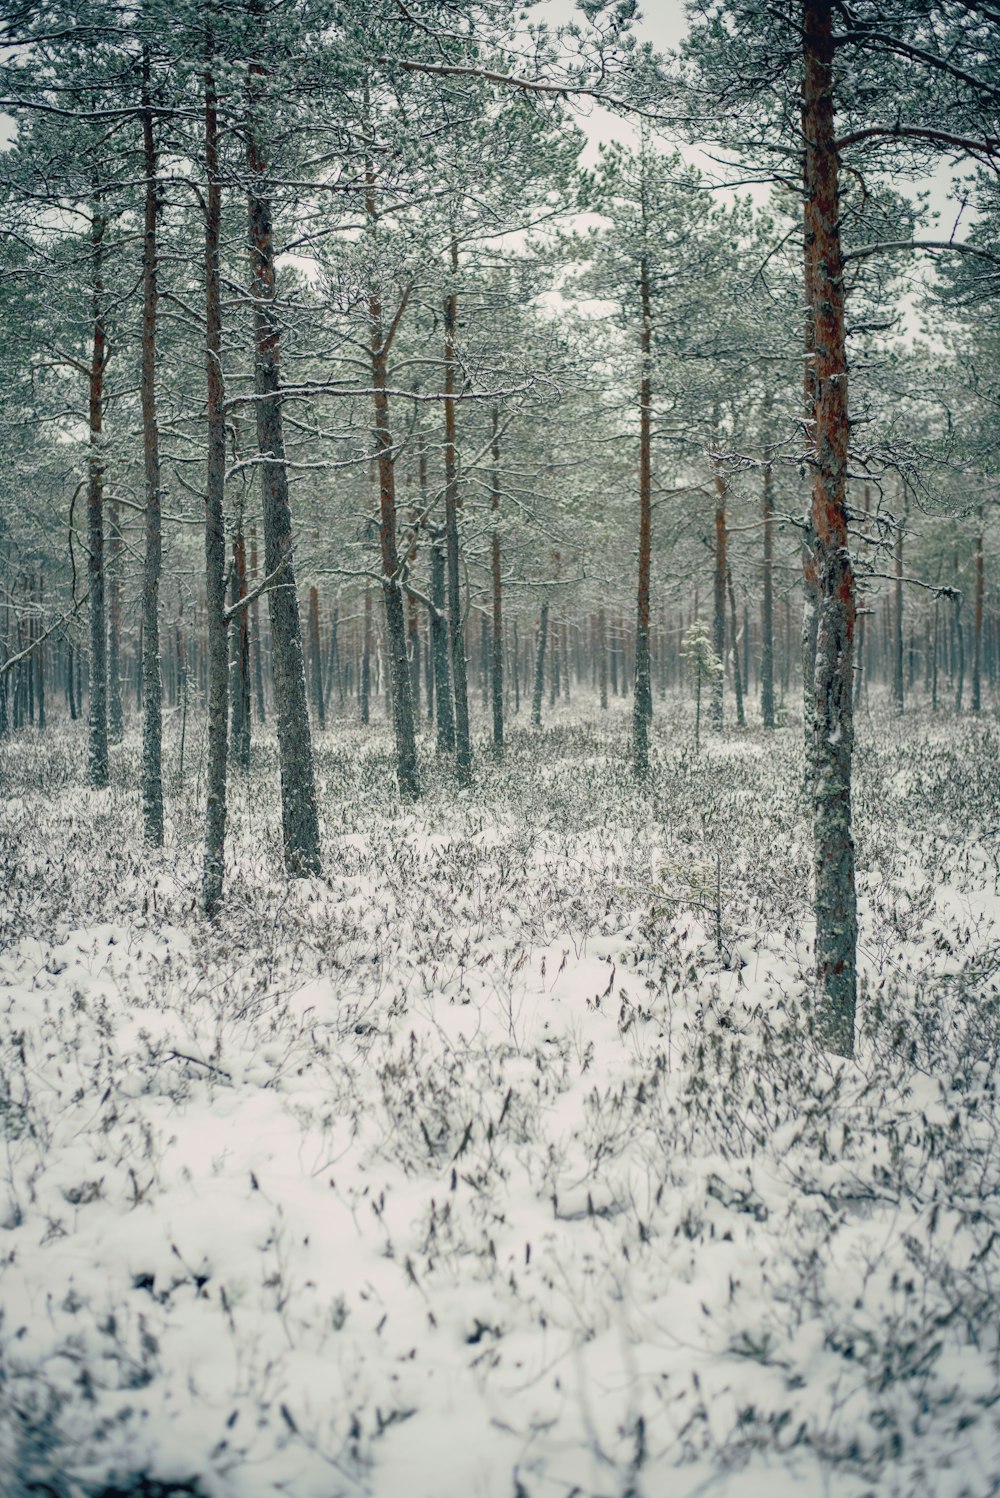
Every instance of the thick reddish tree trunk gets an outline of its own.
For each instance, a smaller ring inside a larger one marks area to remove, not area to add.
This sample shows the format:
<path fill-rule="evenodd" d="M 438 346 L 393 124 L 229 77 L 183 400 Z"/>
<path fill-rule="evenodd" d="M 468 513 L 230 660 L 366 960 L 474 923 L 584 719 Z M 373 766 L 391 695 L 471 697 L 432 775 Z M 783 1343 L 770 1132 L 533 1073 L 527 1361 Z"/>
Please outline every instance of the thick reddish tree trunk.
<path fill-rule="evenodd" d="M 811 436 L 813 474 L 811 524 L 817 583 L 817 636 L 814 687 L 812 787 L 814 820 L 817 1013 L 818 1030 L 827 1045 L 840 1054 L 852 1055 L 856 1004 L 857 915 L 854 847 L 852 835 L 853 656 L 856 615 L 855 581 L 849 547 L 846 502 L 849 425 L 843 263 L 840 236 L 838 157 L 834 136 L 832 0 L 803 0 L 804 81 L 803 88 L 805 280 L 813 345 L 809 358 L 814 394 Z"/>

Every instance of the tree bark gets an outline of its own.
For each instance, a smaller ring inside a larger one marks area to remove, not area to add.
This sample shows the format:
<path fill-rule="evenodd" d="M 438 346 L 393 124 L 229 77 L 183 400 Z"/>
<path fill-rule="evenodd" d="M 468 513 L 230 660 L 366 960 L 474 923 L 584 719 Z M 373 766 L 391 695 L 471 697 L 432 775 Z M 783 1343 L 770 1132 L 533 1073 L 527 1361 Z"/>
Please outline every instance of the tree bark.
<path fill-rule="evenodd" d="M 813 342 L 808 361 L 815 394 L 811 427 L 813 476 L 811 516 L 812 540 L 817 572 L 818 611 L 814 703 L 813 792 L 815 863 L 817 1020 L 819 1034 L 833 1051 L 853 1055 L 856 996 L 857 912 L 852 828 L 853 652 L 856 611 L 855 582 L 849 546 L 846 499 L 849 426 L 843 266 L 840 233 L 838 157 L 835 141 L 832 0 L 803 0 L 804 251 L 805 280 Z"/>
<path fill-rule="evenodd" d="M 105 368 L 108 356 L 104 315 L 103 248 L 107 222 L 95 201 L 91 231 L 92 253 L 92 297 L 91 316 L 93 336 L 89 383 L 89 434 L 87 511 L 88 521 L 88 566 L 90 633 L 89 756 L 89 779 L 92 787 L 107 787 L 109 780 L 106 625 L 105 608 L 104 525 L 103 387 Z"/>
<path fill-rule="evenodd" d="M 502 593 L 501 544 L 499 525 L 500 499 L 500 475 L 499 412 L 495 406 L 492 413 L 492 484 L 491 509 L 493 524 L 491 543 L 492 617 L 492 651 L 491 674 L 493 739 L 494 753 L 499 757 L 503 753 L 504 739 L 503 600 Z"/>
<path fill-rule="evenodd" d="M 547 601 L 541 605 L 535 663 L 531 717 L 531 725 L 541 727 L 541 714 L 544 686 L 545 659 L 548 630 L 549 605 Z"/>
<path fill-rule="evenodd" d="M 164 833 L 162 770 L 162 694 L 159 629 L 159 592 L 162 551 L 161 520 L 161 481 L 155 384 L 156 368 L 156 330 L 158 299 L 158 206 L 157 157 L 149 92 L 150 76 L 150 49 L 145 45 L 142 58 L 143 148 L 144 173 L 143 310 L 140 388 L 142 417 L 145 490 L 145 545 L 142 600 L 142 814 L 145 840 L 152 846 L 162 846 Z"/>
<path fill-rule="evenodd" d="M 984 557 L 983 508 L 980 504 L 978 511 L 978 523 L 975 541 L 975 585 L 972 674 L 972 711 L 978 713 L 981 708 L 982 652 L 984 605 Z"/>
<path fill-rule="evenodd" d="M 108 729 L 109 743 L 118 744 L 123 740 L 124 720 L 121 681 L 121 632 L 122 598 L 121 573 L 123 550 L 119 503 L 113 495 L 108 502 L 106 587 L 108 608 L 108 636 L 107 659 L 108 693 Z"/>
<path fill-rule="evenodd" d="M 263 655 L 260 626 L 259 596 L 255 595 L 250 606 L 251 620 L 251 646 L 255 694 L 258 722 L 263 725 L 266 721 L 266 707 L 262 656 Z M 252 524 L 250 532 L 250 586 L 255 586 L 258 580 L 258 563 L 256 526 Z"/>
<path fill-rule="evenodd" d="M 373 289 L 368 298 L 371 334 L 371 359 L 375 421 L 374 435 L 377 459 L 380 501 L 380 526 L 379 531 L 389 662 L 389 680 L 396 752 L 397 781 L 401 798 L 412 799 L 420 794 L 407 646 L 405 614 L 397 540 L 397 517 L 395 491 L 395 472 L 389 418 L 389 399 L 386 389 L 386 357 L 380 295 Z M 374 198 L 369 194 L 369 215 L 374 215 Z"/>
<path fill-rule="evenodd" d="M 372 610 L 371 590 L 366 585 L 364 603 L 364 615 L 362 649 L 359 678 L 359 712 L 362 725 L 368 725 L 370 717 L 371 673 Z"/>
<path fill-rule="evenodd" d="M 202 901 L 204 913 L 214 917 L 221 901 L 224 877 L 228 735 L 228 635 L 225 614 L 226 544 L 224 518 L 226 443 L 222 365 L 222 319 L 220 247 L 221 221 L 221 184 L 219 172 L 217 95 L 209 39 L 204 79 L 205 101 L 205 146 L 207 177 L 205 251 L 207 434 L 205 556 L 208 648 L 208 706 L 207 789 Z"/>
<path fill-rule="evenodd" d="M 904 565 L 904 519 L 897 521 L 894 548 L 894 605 L 892 619 L 893 638 L 892 643 L 893 657 L 893 700 L 896 713 L 902 715 L 905 708 L 904 667 L 904 592 L 903 587 Z"/>
<path fill-rule="evenodd" d="M 634 696 L 632 744 L 634 773 L 641 778 L 648 774 L 648 739 L 652 710 L 652 696 L 650 666 L 650 608 L 652 497 L 651 464 L 651 304 L 648 257 L 644 250 L 640 260 L 640 295 L 641 305 L 640 354 L 641 360 L 639 406 L 640 428 L 639 477 L 640 520 Z M 645 196 L 643 192 L 642 208 L 645 233 Z"/>
<path fill-rule="evenodd" d="M 727 491 L 726 482 L 717 461 L 714 476 L 717 501 L 715 511 L 715 543 L 713 589 L 713 651 L 720 664 L 725 660 L 726 610 L 726 582 L 728 567 L 728 536 L 726 511 Z M 724 720 L 723 692 L 724 688 L 724 674 L 720 671 L 712 677 L 709 719 L 711 728 L 716 732 L 722 732 Z"/>
<path fill-rule="evenodd" d="M 857 640 L 856 647 L 856 667 L 853 694 L 853 704 L 855 709 L 859 708 L 866 687 L 865 670 L 866 617 L 869 610 L 864 606 L 865 592 L 859 584 L 857 591 L 858 603 Z M 870 496 L 868 484 L 864 488 L 865 533 L 867 533 L 868 518 L 870 514 Z M 863 543 L 863 553 L 868 547 Z"/>
<path fill-rule="evenodd" d="M 768 462 L 763 471 L 762 509 L 763 531 L 763 580 L 761 610 L 761 707 L 763 727 L 770 730 L 775 727 L 773 585 L 774 574 L 773 551 L 773 482 L 771 466 Z"/>
<path fill-rule="evenodd" d="M 309 619 L 312 689 L 314 710 L 320 730 L 324 730 L 326 725 L 322 659 L 320 634 L 318 588 L 311 585 L 309 592 Z"/>
<path fill-rule="evenodd" d="M 457 469 L 456 414 L 455 396 L 458 372 L 456 354 L 458 248 L 453 237 L 450 249 L 451 284 L 444 306 L 444 336 L 445 504 L 447 591 L 454 707 L 456 764 L 460 783 L 468 783 L 472 765 L 466 653 L 461 602 L 458 515 L 460 501 Z"/>
<path fill-rule="evenodd" d="M 289 876 L 305 876 L 320 873 L 320 840 L 299 609 L 297 600 L 280 386 L 280 326 L 276 306 L 276 279 L 271 207 L 265 184 L 266 163 L 252 113 L 260 105 L 263 69 L 257 63 L 250 67 L 251 115 L 247 122 L 247 152 L 251 186 L 248 202 L 251 286 L 254 315 L 254 363 L 266 576 L 281 570 L 280 580 L 268 592 L 272 662 L 276 706 L 281 785 L 282 822 L 285 866 Z"/>
<path fill-rule="evenodd" d="M 727 563 L 727 588 L 730 611 L 734 686 L 737 721 L 738 727 L 745 727 L 744 697 L 740 666 L 736 604 L 730 568 Z"/>
<path fill-rule="evenodd" d="M 249 611 L 245 605 L 238 609 L 231 622 L 231 652 L 230 675 L 231 697 L 231 750 L 235 767 L 245 773 L 249 771 L 251 758 L 251 721 L 250 717 L 251 695 L 250 670 Z M 231 597 L 232 605 L 239 605 L 248 595 L 246 549 L 241 516 L 233 542 Z"/>

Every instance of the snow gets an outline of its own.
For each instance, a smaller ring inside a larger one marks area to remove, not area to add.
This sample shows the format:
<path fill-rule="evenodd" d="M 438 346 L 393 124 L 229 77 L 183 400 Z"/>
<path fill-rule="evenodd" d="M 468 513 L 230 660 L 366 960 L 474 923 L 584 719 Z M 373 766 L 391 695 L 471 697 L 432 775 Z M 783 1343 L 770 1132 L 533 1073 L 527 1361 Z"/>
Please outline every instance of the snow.
<path fill-rule="evenodd" d="M 416 809 L 393 805 L 384 732 L 337 724 L 318 746 L 327 878 L 287 885 L 275 874 L 276 790 L 262 774 L 233 788 L 228 900 L 214 929 L 194 913 L 200 850 L 198 780 L 171 786 L 168 848 L 142 850 L 129 740 L 108 793 L 80 791 L 81 747 L 62 730 L 0 752 L 0 836 L 8 878 L 0 959 L 0 1491 L 22 1498 L 42 1466 L 58 1494 L 82 1498 L 141 1475 L 215 1498 L 369 1494 L 387 1498 L 623 1498 L 627 1495 L 986 1494 L 1000 1463 L 1000 1132 L 998 1128 L 997 863 L 979 828 L 996 825 L 995 792 L 959 722 L 877 721 L 862 745 L 857 803 L 864 988 L 857 1061 L 828 1057 L 808 1040 L 809 867 L 798 726 L 691 749 L 689 727 L 674 704 L 653 736 L 653 794 L 631 784 L 624 749 L 627 720 L 585 704 L 543 740 L 515 727 L 504 768 L 483 764 L 473 795 L 456 796 L 446 771 L 433 770 Z M 977 725 L 976 754 L 998 750 L 993 720 Z M 722 951 L 709 912 L 720 862 Z"/>

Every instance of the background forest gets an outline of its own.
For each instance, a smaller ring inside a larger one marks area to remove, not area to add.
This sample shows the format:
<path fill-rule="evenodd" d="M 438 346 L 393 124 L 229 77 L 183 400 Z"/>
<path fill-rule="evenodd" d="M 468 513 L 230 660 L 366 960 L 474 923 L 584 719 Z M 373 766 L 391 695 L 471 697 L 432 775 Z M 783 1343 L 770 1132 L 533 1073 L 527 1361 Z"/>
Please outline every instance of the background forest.
<path fill-rule="evenodd" d="M 0 9 L 0 789 L 0 1284 L 0 1490 L 71 1498 L 255 1498 L 258 1493 L 630 1498 L 657 1493 L 985 1494 L 1000 1491 L 1000 1155 L 997 992 L 1000 361 L 1000 12 L 972 0 L 712 0 L 642 17 L 634 1 L 440 0 L 12 0 Z"/>

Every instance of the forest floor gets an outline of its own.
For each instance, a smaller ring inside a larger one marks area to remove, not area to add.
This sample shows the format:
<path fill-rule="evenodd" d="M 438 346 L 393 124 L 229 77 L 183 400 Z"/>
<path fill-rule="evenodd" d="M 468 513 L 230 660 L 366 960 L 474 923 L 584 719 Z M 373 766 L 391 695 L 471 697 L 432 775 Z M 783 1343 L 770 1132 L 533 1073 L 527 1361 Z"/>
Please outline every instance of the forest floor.
<path fill-rule="evenodd" d="M 996 718 L 862 717 L 856 807 L 864 975 L 857 1058 L 845 1063 L 813 1045 L 803 1013 L 811 946 L 809 843 L 798 726 L 705 741 L 695 757 L 687 709 L 669 701 L 654 730 L 650 789 L 631 781 L 624 708 L 602 715 L 590 699 L 560 707 L 544 731 L 515 726 L 502 767 L 481 756 L 471 790 L 430 764 L 423 799 L 404 811 L 394 801 L 387 730 L 338 723 L 317 742 L 326 877 L 288 885 L 280 878 L 274 745 L 255 745 L 252 779 L 233 785 L 227 901 L 214 928 L 197 916 L 202 790 L 190 731 L 188 776 L 178 787 L 176 739 L 168 733 L 169 844 L 154 854 L 141 846 L 136 732 L 116 752 L 110 790 L 83 790 L 83 726 L 23 737 L 0 750 L 0 1488 L 5 1498 L 196 1494 L 214 1498 L 650 1498 L 908 1495 L 977 1498 L 1000 1491 L 1000 883 L 1000 730 Z"/>

